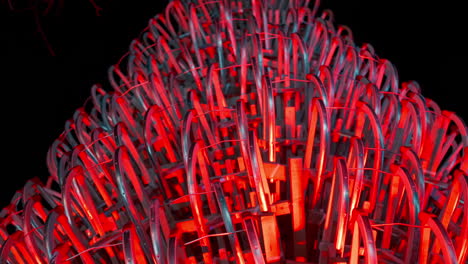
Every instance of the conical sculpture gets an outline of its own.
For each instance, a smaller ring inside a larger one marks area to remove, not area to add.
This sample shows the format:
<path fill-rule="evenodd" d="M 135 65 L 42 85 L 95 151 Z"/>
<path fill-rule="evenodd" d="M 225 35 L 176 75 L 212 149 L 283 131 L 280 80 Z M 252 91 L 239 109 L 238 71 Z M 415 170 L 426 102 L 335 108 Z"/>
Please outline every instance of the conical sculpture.
<path fill-rule="evenodd" d="M 379 59 L 371 45 L 357 46 L 348 27 L 334 26 L 329 13 L 317 14 L 318 3 L 296 0 L 222 0 L 216 1 L 176 0 L 170 2 L 164 12 L 151 19 L 141 38 L 133 41 L 128 54 L 108 70 L 112 92 L 94 85 L 90 99 L 66 124 L 65 130 L 53 144 L 48 154 L 49 177 L 46 183 L 30 180 L 0 213 L 0 262 L 5 263 L 209 263 L 466 263 L 468 242 L 467 127 L 456 114 L 441 110 L 434 101 L 424 98 L 416 82 L 399 84 L 396 70 L 390 61 Z"/>

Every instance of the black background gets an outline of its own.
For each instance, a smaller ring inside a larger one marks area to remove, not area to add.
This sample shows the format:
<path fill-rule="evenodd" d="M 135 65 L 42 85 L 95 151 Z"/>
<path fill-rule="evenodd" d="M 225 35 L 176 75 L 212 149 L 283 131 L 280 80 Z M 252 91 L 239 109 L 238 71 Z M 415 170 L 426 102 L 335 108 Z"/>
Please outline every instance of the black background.
<path fill-rule="evenodd" d="M 107 86 L 107 69 L 127 51 L 130 43 L 146 26 L 149 19 L 161 10 L 168 1 L 158 0 L 139 1 L 127 0 L 95 0 L 102 8 L 101 15 L 97 16 L 89 0 L 11 0 L 18 8 L 13 11 L 9 10 L 7 0 L 0 0 L 0 44 L 5 46 L 0 49 L 0 63 L 1 119 L 0 208 L 6 205 L 16 190 L 21 188 L 27 179 L 34 177 L 46 179 L 48 175 L 45 159 L 48 148 L 63 130 L 65 121 L 71 117 L 75 109 L 81 106 L 88 96 L 92 85 L 99 82 Z M 380 58 L 387 58 L 397 66 L 401 81 L 416 80 L 421 84 L 425 96 L 435 100 L 444 109 L 455 111 L 466 120 L 468 116 L 464 92 L 466 88 L 466 46 L 462 39 L 466 31 L 463 24 L 462 7 L 454 1 L 444 1 L 442 5 L 430 4 L 442 1 L 408 0 L 323 0 L 320 8 L 333 10 L 337 24 L 348 25 L 352 30 L 357 44 L 372 43 Z M 30 6 L 34 3 L 40 3 L 35 10 L 44 11 L 44 2 L 53 1 L 53 9 L 45 16 L 30 10 L 20 10 L 22 6 Z M 38 20 L 46 37 L 46 42 L 38 29 Z M 56 55 L 52 56 L 47 47 L 48 42 Z"/>

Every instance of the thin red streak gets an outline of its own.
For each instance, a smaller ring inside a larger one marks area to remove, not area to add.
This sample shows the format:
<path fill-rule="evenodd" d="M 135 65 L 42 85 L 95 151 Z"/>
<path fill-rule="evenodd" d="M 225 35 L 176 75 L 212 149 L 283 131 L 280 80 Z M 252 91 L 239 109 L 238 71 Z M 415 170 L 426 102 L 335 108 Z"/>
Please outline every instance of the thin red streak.
<path fill-rule="evenodd" d="M 123 93 L 120 95 L 119 96 L 119 97 L 123 97 L 124 96 L 134 89 L 142 86 L 149 83 L 148 81 L 146 82 L 135 85 L 131 87 Z M 121 87 L 125 86 L 125 85 L 124 83 Z"/>
<path fill-rule="evenodd" d="M 176 203 L 177 201 L 185 199 L 190 196 L 193 195 L 199 195 L 213 193 L 213 191 L 209 192 L 200 192 L 191 194 L 187 194 L 179 197 L 171 201 L 170 200 L 170 204 Z"/>
<path fill-rule="evenodd" d="M 184 243 L 185 246 L 196 242 L 206 238 L 213 237 L 224 236 L 233 234 L 241 232 L 244 232 L 244 230 L 237 230 L 239 231 L 231 232 L 230 234 L 230 232 L 214 234 L 204 235 L 206 236 L 201 237 L 191 241 Z"/>
<path fill-rule="evenodd" d="M 399 225 L 411 227 L 418 228 L 430 228 L 430 227 L 426 225 L 426 226 L 413 225 L 404 223 L 386 223 L 384 224 L 374 224 L 370 225 L 373 227 L 388 226 L 392 226 Z"/>
<path fill-rule="evenodd" d="M 75 258 L 80 256 L 82 254 L 90 251 L 99 249 L 104 248 L 120 245 L 124 244 L 120 242 L 121 243 L 117 243 L 106 245 L 101 246 L 97 247 L 91 247 L 65 260 L 66 262 L 70 261 Z"/>

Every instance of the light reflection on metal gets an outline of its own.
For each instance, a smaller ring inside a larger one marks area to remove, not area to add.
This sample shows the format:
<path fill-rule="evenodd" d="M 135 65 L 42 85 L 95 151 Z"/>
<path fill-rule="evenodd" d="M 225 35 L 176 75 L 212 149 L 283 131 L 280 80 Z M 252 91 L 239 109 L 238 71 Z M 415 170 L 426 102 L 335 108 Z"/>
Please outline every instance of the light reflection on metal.
<path fill-rule="evenodd" d="M 316 15 L 318 2 L 309 10 L 307 1 L 270 0 L 266 2 L 254 0 L 188 1 L 171 1 L 164 13 L 153 18 L 139 39 L 132 42 L 130 52 L 109 70 L 109 79 L 114 91 L 107 92 L 99 86 L 93 86 L 91 99 L 66 124 L 65 131 L 53 144 L 48 154 L 49 178 L 45 184 L 33 178 L 0 213 L 0 260 L 9 263 L 368 263 L 466 263 L 468 236 L 467 127 L 454 113 L 440 110 L 436 103 L 422 96 L 416 82 L 399 84 L 394 66 L 387 60 L 379 59 L 369 44 L 357 46 L 348 27 L 334 28 L 329 11 Z"/>

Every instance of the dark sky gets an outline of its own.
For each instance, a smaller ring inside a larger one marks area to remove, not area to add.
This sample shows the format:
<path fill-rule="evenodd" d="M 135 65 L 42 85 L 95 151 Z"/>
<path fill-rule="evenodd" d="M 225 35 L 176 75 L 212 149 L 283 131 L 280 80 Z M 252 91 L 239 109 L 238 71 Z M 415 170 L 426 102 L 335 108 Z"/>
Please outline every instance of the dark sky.
<path fill-rule="evenodd" d="M 62 0 L 63 5 L 59 7 L 60 0 L 52 0 L 56 4 L 49 14 L 39 17 L 41 27 L 56 56 L 51 55 L 38 28 L 38 21 L 31 10 L 9 11 L 6 0 L 0 0 L 0 39 L 1 45 L 0 62 L 3 66 L 0 72 L 2 132 L 2 151 L 0 183 L 0 208 L 7 204 L 16 190 L 22 187 L 27 179 L 34 177 L 45 179 L 48 174 L 45 161 L 48 147 L 63 130 L 65 121 L 71 117 L 75 109 L 81 106 L 90 93 L 91 86 L 95 83 L 106 83 L 108 67 L 117 61 L 127 50 L 131 40 L 146 26 L 149 19 L 160 11 L 166 1 L 158 0 L 144 1 L 122 0 L 95 0 L 103 8 L 100 16 L 96 16 L 95 11 L 88 0 Z M 372 44 L 381 58 L 386 58 L 395 63 L 402 81 L 417 80 L 421 85 L 425 96 L 437 101 L 443 109 L 452 110 L 468 120 L 468 112 L 465 108 L 466 98 L 462 93 L 466 86 L 466 43 L 462 42 L 462 36 L 467 32 L 462 25 L 461 4 L 445 1 L 442 7 L 425 0 L 394 0 L 390 1 L 360 0 L 323 0 L 321 7 L 333 9 L 337 23 L 347 25 L 353 30 L 355 40 L 359 44 L 367 42 Z M 10 0 L 19 6 L 28 0 Z M 44 10 L 42 5 L 38 10 Z"/>

